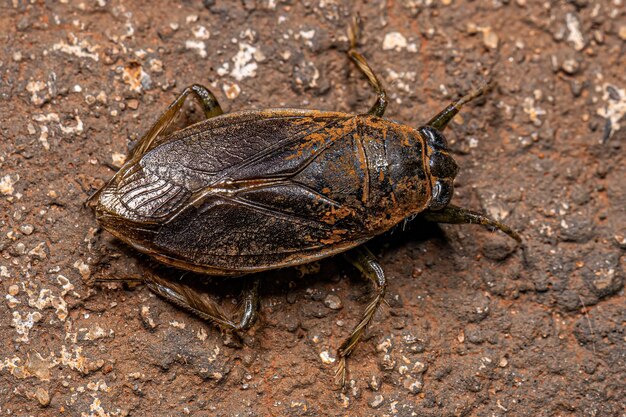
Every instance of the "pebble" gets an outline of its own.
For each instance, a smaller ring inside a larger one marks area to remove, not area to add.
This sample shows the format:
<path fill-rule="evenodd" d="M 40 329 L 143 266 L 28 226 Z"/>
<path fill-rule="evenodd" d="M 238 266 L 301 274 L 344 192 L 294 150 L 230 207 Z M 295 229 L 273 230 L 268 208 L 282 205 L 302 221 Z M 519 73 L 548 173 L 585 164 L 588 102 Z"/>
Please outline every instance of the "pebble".
<path fill-rule="evenodd" d="M 330 294 L 325 298 L 324 303 L 327 307 L 333 310 L 338 310 L 342 308 L 342 304 L 341 299 L 337 296 L 333 294 Z"/>
<path fill-rule="evenodd" d="M 369 406 L 372 408 L 376 409 L 380 407 L 383 403 L 384 401 L 384 397 L 381 395 L 379 394 L 375 396 L 373 400 L 369 402 Z"/>
<path fill-rule="evenodd" d="M 36 399 L 37 399 L 41 406 L 46 407 L 50 404 L 50 397 L 48 391 L 40 387 L 36 389 L 35 394 Z"/>
<path fill-rule="evenodd" d="M 578 61 L 570 58 L 571 59 L 566 59 L 562 62 L 561 67 L 561 68 L 566 74 L 570 75 L 574 75 L 578 73 L 580 69 L 580 65 Z"/>
<path fill-rule="evenodd" d="M 397 32 L 388 32 L 385 36 L 382 47 L 383 50 L 391 50 L 400 51 L 405 48 L 406 48 L 408 44 L 406 39 L 401 33 Z"/>
<path fill-rule="evenodd" d="M 380 389 L 381 385 L 382 382 L 380 378 L 375 375 L 372 375 L 371 379 L 368 381 L 368 385 L 370 389 L 374 391 L 378 391 Z"/>
<path fill-rule="evenodd" d="M 573 96 L 577 98 L 581 96 L 584 85 L 583 83 L 577 80 L 572 80 L 570 83 L 570 88 Z"/>
<path fill-rule="evenodd" d="M 511 255 L 516 249 L 516 244 L 510 237 L 506 236 L 494 235 L 489 238 L 483 245 L 481 249 L 484 256 L 490 259 L 497 261 L 501 261 L 505 259 Z"/>
<path fill-rule="evenodd" d="M 403 384 L 404 388 L 406 388 L 411 394 L 415 395 L 421 392 L 422 391 L 423 383 L 421 380 L 413 378 L 414 377 L 408 377 L 404 379 Z"/>
<path fill-rule="evenodd" d="M 24 235 L 28 235 L 32 234 L 34 230 L 34 226 L 33 226 L 30 224 L 25 224 L 20 226 L 20 230 Z"/>
<path fill-rule="evenodd" d="M 586 216 L 581 214 L 582 215 L 575 215 L 571 216 L 566 219 L 562 219 L 560 223 L 560 237 L 562 241 L 569 241 L 583 243 L 593 238 L 595 226 L 593 220 Z"/>
<path fill-rule="evenodd" d="M 494 50 L 498 48 L 499 42 L 499 38 L 497 34 L 493 31 L 491 27 L 488 26 L 481 29 L 483 37 L 483 44 L 488 48 Z"/>
<path fill-rule="evenodd" d="M 131 99 L 127 101 L 127 107 L 132 110 L 136 110 L 137 109 L 139 105 L 139 101 L 136 99 Z"/>
<path fill-rule="evenodd" d="M 622 40 L 626 41 L 626 25 L 624 25 L 620 27 L 618 31 L 618 35 Z"/>
<path fill-rule="evenodd" d="M 15 296 L 19 294 L 19 286 L 15 284 L 11 285 L 10 285 L 8 289 L 8 294 L 12 296 Z"/>
<path fill-rule="evenodd" d="M 149 306 L 142 306 L 140 312 L 141 318 L 144 325 L 147 329 L 154 329 L 158 326 L 155 322 Z"/>

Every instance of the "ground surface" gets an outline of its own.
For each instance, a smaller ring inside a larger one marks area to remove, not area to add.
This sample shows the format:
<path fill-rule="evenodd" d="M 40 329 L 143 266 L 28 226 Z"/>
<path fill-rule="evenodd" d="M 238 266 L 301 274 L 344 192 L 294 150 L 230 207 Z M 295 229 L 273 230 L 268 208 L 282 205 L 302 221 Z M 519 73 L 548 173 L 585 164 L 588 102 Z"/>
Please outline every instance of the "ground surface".
<path fill-rule="evenodd" d="M 374 97 L 346 57 L 345 28 L 353 9 L 346 1 L 299 0 L 187 1 L 91 1 L 31 2 L 6 0 L 0 5 L 0 292 L 0 415 L 19 416 L 332 415 L 421 416 L 624 416 L 626 343 L 625 339 L 624 252 L 626 245 L 626 165 L 623 157 L 626 132 L 626 9 L 623 1 L 373 1 L 358 8 L 364 19 L 363 50 L 387 87 L 391 98 L 386 116 L 416 127 L 453 99 L 492 76 L 499 83 L 487 100 L 467 106 L 447 135 L 460 168 L 455 203 L 488 212 L 521 232 L 529 245 L 528 266 L 506 237 L 472 226 L 434 226 L 418 220 L 371 244 L 390 278 L 388 302 L 352 358 L 348 388 L 344 393 L 332 388 L 334 350 L 348 333 L 369 300 L 370 286 L 342 259 L 327 260 L 307 271 L 285 270 L 264 279 L 261 318 L 239 346 L 211 326 L 155 297 L 143 285 L 94 284 L 95 279 L 137 277 L 155 265 L 97 228 L 92 213 L 81 205 L 88 195 L 110 178 L 131 144 L 186 85 L 197 82 L 211 86 L 226 111 L 281 106 L 361 112 L 368 108 Z M 212 282 L 207 288 L 230 306 L 241 285 L 238 280 Z M 190 104 L 187 117 L 198 119 Z"/>

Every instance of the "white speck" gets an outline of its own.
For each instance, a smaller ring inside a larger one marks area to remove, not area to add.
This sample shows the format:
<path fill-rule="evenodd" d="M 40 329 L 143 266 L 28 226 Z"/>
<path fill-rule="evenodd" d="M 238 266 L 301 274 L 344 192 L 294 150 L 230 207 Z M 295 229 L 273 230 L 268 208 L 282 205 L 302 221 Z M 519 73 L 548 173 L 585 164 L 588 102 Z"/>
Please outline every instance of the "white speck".
<path fill-rule="evenodd" d="M 115 152 L 111 155 L 112 160 L 112 164 L 118 168 L 122 166 L 126 160 L 126 155 L 121 153 Z"/>
<path fill-rule="evenodd" d="M 597 110 L 597 114 L 611 121 L 611 129 L 610 136 L 612 136 L 614 132 L 621 128 L 619 122 L 626 114 L 626 90 L 617 88 L 606 83 L 603 87 L 603 99 L 606 103 L 606 107 L 600 108 Z M 612 96 L 609 91 L 613 92 Z"/>
<path fill-rule="evenodd" d="M 241 89 L 237 83 L 226 81 L 223 85 L 222 89 L 227 97 L 228 98 L 232 100 L 236 98 L 240 95 L 241 91 Z"/>
<path fill-rule="evenodd" d="M 14 189 L 13 185 L 19 180 L 19 176 L 18 175 L 16 180 L 13 180 L 10 175 L 5 175 L 0 181 L 0 193 L 4 195 L 12 195 L 14 191 Z"/>
<path fill-rule="evenodd" d="M 535 105 L 535 99 L 532 97 L 528 97 L 524 99 L 523 106 L 523 111 L 530 116 L 528 118 L 532 121 L 535 126 L 541 126 L 542 122 L 538 117 L 546 114 L 546 111 Z"/>
<path fill-rule="evenodd" d="M 405 37 L 401 33 L 397 32 L 390 32 L 385 35 L 382 46 L 383 50 L 391 50 L 400 51 L 407 47 L 407 41 Z"/>
<path fill-rule="evenodd" d="M 60 128 L 63 133 L 68 134 L 82 133 L 83 131 L 83 123 L 79 116 L 75 116 L 76 124 L 75 126 L 67 126 L 67 127 L 60 124 L 59 123 Z"/>
<path fill-rule="evenodd" d="M 91 274 L 90 267 L 85 263 L 81 260 L 77 260 L 73 265 L 79 272 L 83 278 L 85 280 L 89 278 Z"/>
<path fill-rule="evenodd" d="M 231 74 L 236 80 L 240 81 L 245 78 L 256 76 L 256 70 L 258 67 L 257 62 L 263 61 L 266 57 L 255 47 L 243 42 L 239 44 L 239 52 L 234 56 L 232 60 L 234 63 Z"/>
<path fill-rule="evenodd" d="M 97 52 L 96 53 L 97 46 L 90 45 L 87 41 L 84 40 L 77 44 L 70 45 L 65 42 L 60 42 L 53 45 L 52 50 L 62 52 L 67 54 L 76 56 L 80 58 L 89 58 L 95 61 L 99 61 L 99 56 Z"/>
<path fill-rule="evenodd" d="M 336 359 L 327 351 L 323 351 L 320 353 L 320 357 L 323 363 L 326 364 L 330 364 L 334 363 Z"/>
<path fill-rule="evenodd" d="M 474 137 L 470 137 L 469 140 L 469 146 L 470 148 L 474 148 L 478 147 L 478 139 Z"/>
<path fill-rule="evenodd" d="M 32 312 L 27 313 L 24 320 L 19 312 L 14 311 L 11 326 L 15 328 L 17 333 L 22 336 L 15 340 L 18 342 L 29 342 L 29 333 L 32 328 L 36 322 L 38 322 L 42 319 L 42 315 L 38 311 Z"/>
<path fill-rule="evenodd" d="M 29 81 L 26 86 L 26 90 L 31 93 L 30 100 L 32 104 L 39 106 L 44 103 L 44 99 L 40 97 L 37 93 L 45 89 L 47 85 L 42 81 Z"/>
<path fill-rule="evenodd" d="M 228 62 L 225 62 L 221 67 L 217 69 L 217 73 L 219 76 L 223 76 L 228 74 L 229 72 L 229 68 L 230 66 Z"/>
<path fill-rule="evenodd" d="M 185 329 L 186 325 L 184 322 L 172 321 L 169 324 L 173 327 L 183 329 Z"/>
<path fill-rule="evenodd" d="M 204 26 L 200 25 L 199 25 L 192 28 L 192 32 L 195 37 L 199 39 L 203 39 L 204 40 L 209 39 L 210 35 L 210 32 Z"/>
<path fill-rule="evenodd" d="M 187 40 L 185 44 L 186 49 L 191 50 L 195 50 L 198 54 L 200 57 L 205 58 L 207 57 L 206 46 L 204 42 L 203 41 Z"/>
<path fill-rule="evenodd" d="M 54 113 L 49 113 L 47 114 L 37 114 L 32 117 L 32 119 L 38 122 L 50 122 L 48 121 L 59 122 L 60 120 L 58 114 Z"/>
<path fill-rule="evenodd" d="M 299 32 L 299 38 L 300 37 L 305 40 L 305 45 L 309 46 L 307 47 L 312 47 L 313 45 L 314 44 L 310 41 L 314 38 L 315 35 L 315 31 L 316 30 L 312 29 L 308 31 L 301 31 Z M 296 36 L 297 39 L 298 37 L 298 36 Z"/>
<path fill-rule="evenodd" d="M 12 295 L 10 294 L 6 294 L 5 297 L 7 301 L 7 304 L 9 308 L 15 308 L 18 304 L 22 303 L 19 300 Z"/>
<path fill-rule="evenodd" d="M 575 50 L 579 51 L 583 49 L 585 44 L 583 36 L 580 29 L 580 22 L 575 14 L 571 13 L 566 13 L 566 25 L 569 31 L 567 40 L 573 44 Z"/>
<path fill-rule="evenodd" d="M 186 22 L 187 24 L 194 23 L 198 21 L 198 15 L 188 15 L 186 18 Z"/>

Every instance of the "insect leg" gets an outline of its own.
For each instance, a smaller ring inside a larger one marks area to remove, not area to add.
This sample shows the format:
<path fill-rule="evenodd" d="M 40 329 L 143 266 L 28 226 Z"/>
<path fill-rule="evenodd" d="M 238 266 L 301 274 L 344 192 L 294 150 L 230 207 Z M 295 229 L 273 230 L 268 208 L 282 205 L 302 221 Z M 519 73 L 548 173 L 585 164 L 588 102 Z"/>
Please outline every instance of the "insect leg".
<path fill-rule="evenodd" d="M 523 242 L 519 234 L 506 225 L 490 218 L 483 214 L 452 205 L 449 205 L 442 209 L 437 211 L 428 211 L 424 212 L 424 218 L 427 220 L 439 223 L 460 224 L 479 224 L 491 227 L 501 231 L 520 243 Z"/>
<path fill-rule="evenodd" d="M 243 309 L 243 313 L 238 323 L 227 317 L 223 312 L 217 303 L 206 294 L 198 291 L 186 285 L 161 278 L 155 275 L 149 275 L 144 281 L 149 289 L 170 302 L 194 314 L 207 321 L 211 321 L 221 328 L 227 330 L 246 330 L 251 327 L 257 317 L 258 305 L 258 280 L 255 279 L 244 291 Z"/>
<path fill-rule="evenodd" d="M 447 125 L 460 110 L 463 105 L 483 95 L 491 89 L 494 83 L 490 82 L 473 91 L 447 106 L 447 107 L 430 120 L 426 125 L 433 127 L 439 131 L 443 131 Z"/>
<path fill-rule="evenodd" d="M 360 30 L 359 26 L 360 22 L 360 18 L 356 16 L 348 30 L 348 36 L 350 44 L 350 49 L 347 51 L 349 56 L 357 66 L 360 71 L 367 77 L 369 83 L 375 91 L 377 98 L 375 104 L 369 109 L 368 113 L 382 118 L 388 102 L 386 93 L 382 84 L 365 59 L 356 49 L 357 47 Z"/>
<path fill-rule="evenodd" d="M 343 255 L 376 286 L 377 292 L 375 298 L 369 303 L 364 312 L 363 316 L 348 338 L 342 343 L 338 350 L 339 363 L 336 372 L 336 382 L 342 386 L 345 385 L 346 371 L 346 359 L 353 351 L 362 338 L 367 327 L 371 322 L 380 304 L 383 300 L 386 290 L 387 283 L 383 269 L 374 256 L 367 248 L 361 246 Z"/>
<path fill-rule="evenodd" d="M 216 98 L 207 88 L 198 84 L 193 84 L 185 89 L 170 105 L 166 111 L 161 115 L 157 121 L 145 135 L 140 139 L 135 147 L 129 154 L 129 159 L 135 156 L 140 156 L 150 149 L 155 141 L 170 125 L 180 111 L 187 97 L 191 94 L 198 100 L 202 107 L 206 118 L 216 117 L 224 113 Z"/>

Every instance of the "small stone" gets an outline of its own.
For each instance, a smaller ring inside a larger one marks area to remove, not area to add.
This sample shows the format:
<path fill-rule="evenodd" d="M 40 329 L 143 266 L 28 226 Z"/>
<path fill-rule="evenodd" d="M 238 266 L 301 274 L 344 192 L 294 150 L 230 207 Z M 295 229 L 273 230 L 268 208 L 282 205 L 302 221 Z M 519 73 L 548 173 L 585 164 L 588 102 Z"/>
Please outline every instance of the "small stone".
<path fill-rule="evenodd" d="M 499 37 L 498 36 L 491 28 L 492 27 L 486 27 L 482 29 L 483 37 L 483 42 L 486 47 L 490 49 L 494 50 L 498 48 L 499 41 Z"/>
<path fill-rule="evenodd" d="M 384 397 L 381 395 L 379 394 L 374 397 L 374 398 L 369 404 L 370 407 L 376 409 L 380 407 L 383 403 L 384 401 Z"/>
<path fill-rule="evenodd" d="M 337 360 L 327 351 L 322 351 L 320 354 L 320 358 L 324 364 L 331 364 L 335 362 Z"/>
<path fill-rule="evenodd" d="M 127 103 L 127 107 L 132 110 L 136 110 L 137 109 L 139 105 L 139 101 L 136 99 L 129 99 Z"/>
<path fill-rule="evenodd" d="M 620 248 L 622 249 L 626 249 L 626 236 L 622 234 L 615 234 L 614 237 L 615 241 Z"/>
<path fill-rule="evenodd" d="M 584 85 L 583 83 L 577 80 L 572 80 L 570 83 L 570 89 L 572 93 L 573 96 L 577 98 L 581 96 Z"/>
<path fill-rule="evenodd" d="M 580 69 L 580 65 L 578 61 L 574 59 L 566 59 L 562 62 L 561 67 L 564 72 L 569 75 L 574 75 L 578 73 Z"/>
<path fill-rule="evenodd" d="M 222 88 L 227 98 L 231 100 L 233 100 L 239 96 L 241 92 L 241 89 L 238 84 L 237 84 L 233 82 L 228 82 L 228 81 L 224 83 Z"/>
<path fill-rule="evenodd" d="M 560 221 L 560 237 L 562 241 L 569 241 L 582 243 L 590 240 L 594 234 L 595 225 L 592 219 L 584 215 L 574 215 Z"/>
<path fill-rule="evenodd" d="M 140 312 L 141 317 L 143 325 L 149 330 L 156 329 L 157 325 L 154 320 L 149 306 L 142 306 Z"/>
<path fill-rule="evenodd" d="M 404 388 L 406 388 L 411 394 L 415 395 L 421 392 L 423 386 L 423 382 L 421 380 L 412 378 L 413 377 L 408 377 L 404 379 L 403 384 Z"/>
<path fill-rule="evenodd" d="M 482 247 L 482 252 L 484 256 L 490 259 L 497 261 L 501 261 L 507 258 L 515 251 L 516 247 L 515 242 L 507 236 L 493 235 L 485 243 Z"/>
<path fill-rule="evenodd" d="M 333 294 L 330 294 L 325 298 L 324 303 L 327 307 L 333 310 L 338 310 L 342 308 L 342 304 L 341 299 L 337 296 Z"/>
<path fill-rule="evenodd" d="M 91 271 L 89 265 L 88 265 L 81 260 L 77 260 L 73 265 L 79 272 L 85 281 L 86 280 L 91 276 Z"/>
<path fill-rule="evenodd" d="M 38 401 L 42 407 L 47 407 L 50 403 L 50 397 L 48 391 L 40 387 L 36 389 L 35 393 L 35 397 Z"/>
<path fill-rule="evenodd" d="M 19 286 L 15 284 L 11 285 L 10 285 L 8 289 L 8 294 L 12 296 L 15 296 L 19 294 Z"/>
<path fill-rule="evenodd" d="M 624 25 L 620 27 L 618 31 L 618 35 L 622 40 L 626 41 L 626 25 Z"/>
<path fill-rule="evenodd" d="M 121 153 L 115 152 L 111 155 L 112 163 L 115 167 L 121 168 L 120 167 L 125 163 L 127 156 Z"/>
<path fill-rule="evenodd" d="M 377 391 L 380 389 L 381 385 L 382 382 L 380 378 L 375 375 L 372 375 L 371 379 L 368 381 L 368 385 L 371 390 L 373 391 Z"/>
<path fill-rule="evenodd" d="M 13 253 L 18 256 L 24 255 L 26 252 L 26 248 L 24 244 L 25 243 L 20 242 L 15 245 Z"/>
<path fill-rule="evenodd" d="M 385 36 L 382 47 L 383 50 L 391 50 L 400 51 L 405 48 L 406 48 L 408 44 L 406 39 L 401 33 L 397 32 L 388 32 Z"/>
<path fill-rule="evenodd" d="M 30 224 L 25 224 L 20 226 L 20 230 L 24 235 L 28 235 L 32 234 L 34 230 L 34 226 L 33 226 Z"/>
<path fill-rule="evenodd" d="M 28 254 L 42 260 L 47 258 L 47 254 L 46 251 L 47 247 L 45 243 L 46 242 L 40 242 L 37 246 L 30 250 Z"/>

